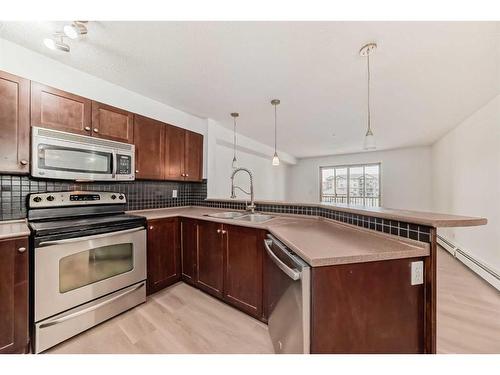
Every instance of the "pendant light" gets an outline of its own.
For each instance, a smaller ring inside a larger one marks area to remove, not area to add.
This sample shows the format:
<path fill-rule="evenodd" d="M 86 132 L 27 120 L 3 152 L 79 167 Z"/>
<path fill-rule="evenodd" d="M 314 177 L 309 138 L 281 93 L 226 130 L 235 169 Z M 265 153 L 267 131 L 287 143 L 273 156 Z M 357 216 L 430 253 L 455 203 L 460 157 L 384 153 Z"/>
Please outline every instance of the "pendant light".
<path fill-rule="evenodd" d="M 272 101 L 271 99 L 271 103 L 274 107 L 275 117 L 275 128 L 274 147 L 274 153 L 272 161 L 272 165 L 275 166 L 279 166 L 280 162 L 277 152 L 277 105 L 281 104 L 279 99 L 273 99 Z"/>
<path fill-rule="evenodd" d="M 236 149 L 236 118 L 239 117 L 239 113 L 235 113 L 237 112 L 229 114 L 233 117 L 233 153 L 232 168 L 235 169 L 237 168 Z"/>
<path fill-rule="evenodd" d="M 377 48 L 377 43 L 370 43 L 365 45 L 360 49 L 359 54 L 367 59 L 367 121 L 367 131 L 365 135 L 364 144 L 364 150 L 372 150 L 376 149 L 375 137 L 371 128 L 371 119 L 370 96 L 370 56 Z"/>

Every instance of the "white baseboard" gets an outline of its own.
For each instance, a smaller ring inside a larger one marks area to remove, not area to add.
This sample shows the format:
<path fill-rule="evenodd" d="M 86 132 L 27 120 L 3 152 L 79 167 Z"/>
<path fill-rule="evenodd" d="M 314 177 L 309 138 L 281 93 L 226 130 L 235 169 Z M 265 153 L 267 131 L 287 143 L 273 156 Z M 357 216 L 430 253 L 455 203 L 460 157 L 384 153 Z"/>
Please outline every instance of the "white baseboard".
<path fill-rule="evenodd" d="M 500 291 L 500 272 L 499 272 L 483 262 L 474 257 L 471 253 L 456 245 L 446 238 L 438 234 L 437 237 L 437 243 L 457 259 L 461 261 L 465 265 L 478 275 L 495 288 Z"/>

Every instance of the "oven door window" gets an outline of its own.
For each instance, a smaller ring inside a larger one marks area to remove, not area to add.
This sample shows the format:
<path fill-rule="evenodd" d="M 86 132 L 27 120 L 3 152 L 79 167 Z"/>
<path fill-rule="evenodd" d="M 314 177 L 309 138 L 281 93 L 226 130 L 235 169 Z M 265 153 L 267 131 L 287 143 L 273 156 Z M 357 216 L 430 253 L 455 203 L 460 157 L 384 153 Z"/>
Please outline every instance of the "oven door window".
<path fill-rule="evenodd" d="M 133 247 L 132 243 L 123 243 L 100 247 L 70 255 L 59 260 L 59 290 L 61 294 L 81 287 L 131 271 L 133 268 Z"/>
<path fill-rule="evenodd" d="M 111 174 L 113 166 L 113 154 L 110 152 L 105 152 L 58 146 L 43 144 L 38 145 L 38 152 L 39 168 L 43 169 L 74 172 L 81 172 L 99 174 Z"/>

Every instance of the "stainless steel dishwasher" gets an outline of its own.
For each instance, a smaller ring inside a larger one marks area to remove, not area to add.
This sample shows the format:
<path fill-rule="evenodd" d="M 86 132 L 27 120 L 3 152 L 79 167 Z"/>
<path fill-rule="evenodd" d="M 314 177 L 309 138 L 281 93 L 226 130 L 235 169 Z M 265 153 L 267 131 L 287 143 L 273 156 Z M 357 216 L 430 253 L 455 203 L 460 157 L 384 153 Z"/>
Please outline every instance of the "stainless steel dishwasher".
<path fill-rule="evenodd" d="M 266 268 L 267 282 L 266 301 L 268 312 L 268 327 L 272 342 L 276 353 L 286 353 L 290 354 L 305 353 L 310 353 L 310 266 L 273 236 L 269 234 L 264 242 L 267 255 Z"/>

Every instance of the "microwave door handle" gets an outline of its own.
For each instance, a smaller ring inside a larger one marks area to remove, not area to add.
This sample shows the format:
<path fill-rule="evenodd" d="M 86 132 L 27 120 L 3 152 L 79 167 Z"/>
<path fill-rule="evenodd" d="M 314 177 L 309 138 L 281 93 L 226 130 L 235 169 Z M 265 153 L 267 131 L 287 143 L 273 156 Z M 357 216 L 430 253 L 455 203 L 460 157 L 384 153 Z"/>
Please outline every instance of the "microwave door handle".
<path fill-rule="evenodd" d="M 117 169 L 117 158 L 116 153 L 117 152 L 113 151 L 112 156 L 112 177 L 115 178 Z"/>

